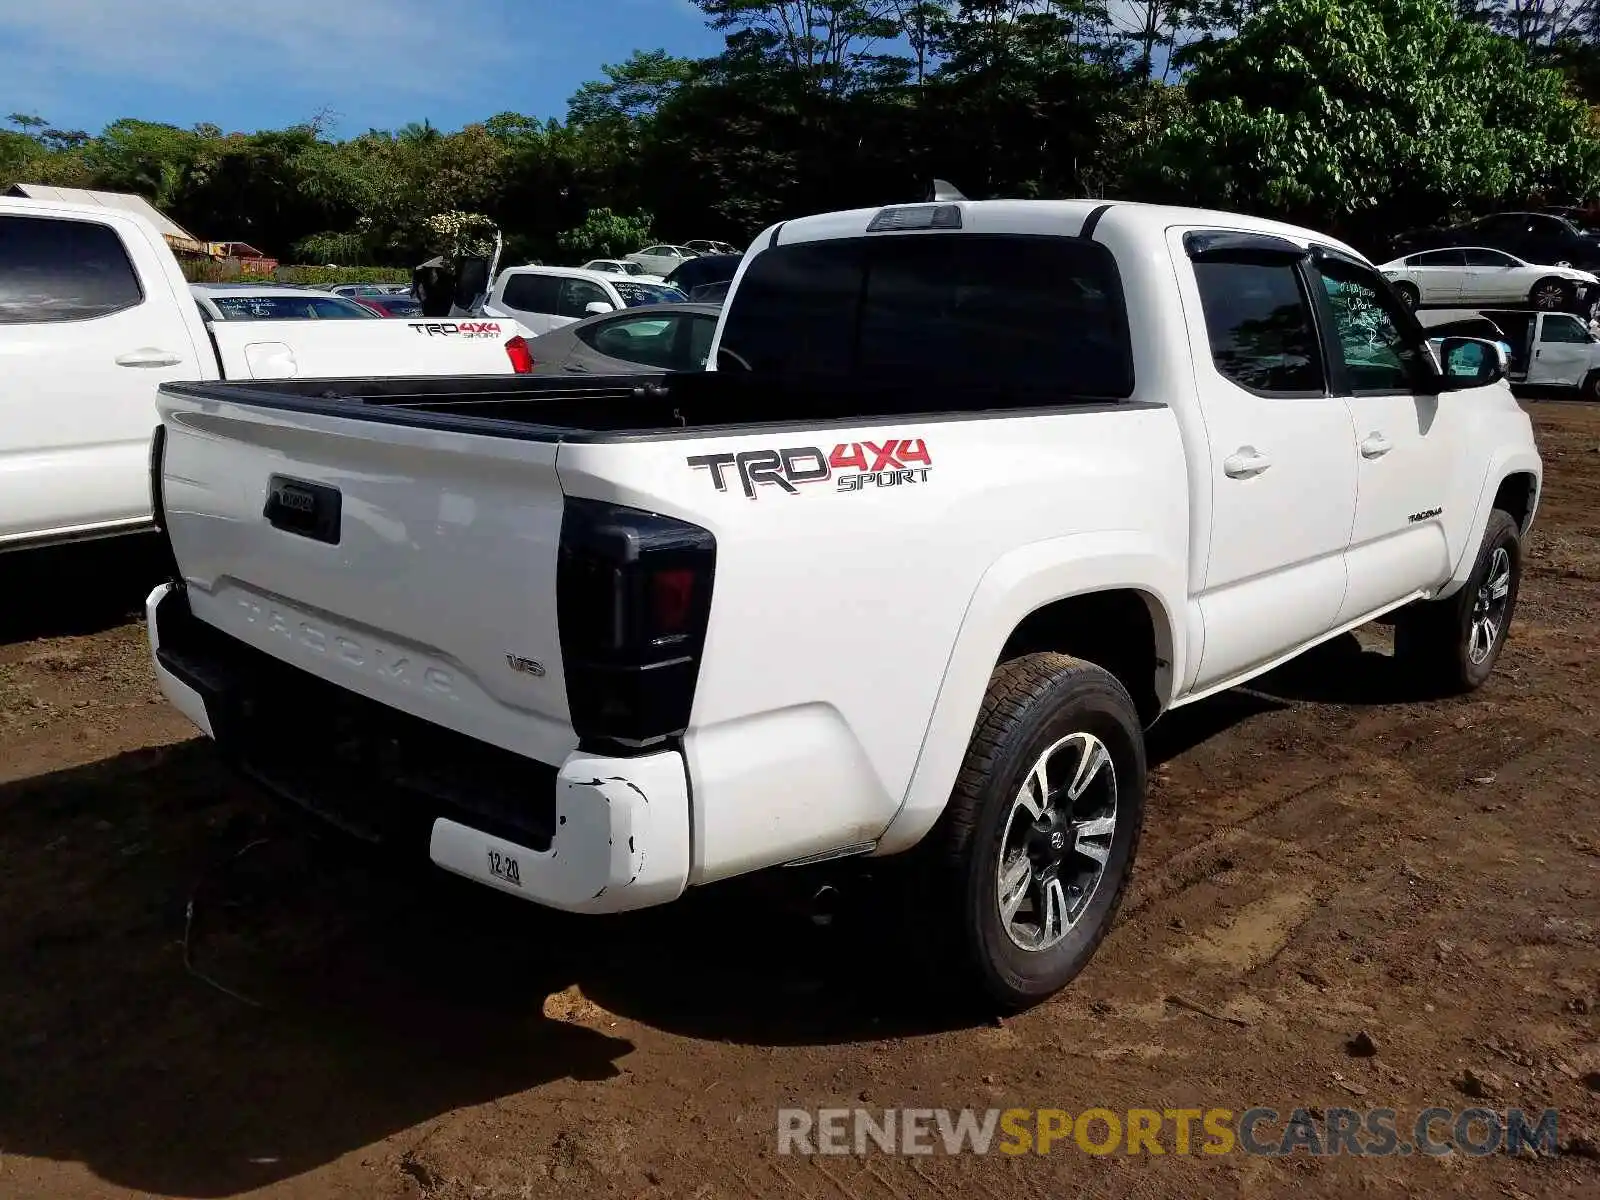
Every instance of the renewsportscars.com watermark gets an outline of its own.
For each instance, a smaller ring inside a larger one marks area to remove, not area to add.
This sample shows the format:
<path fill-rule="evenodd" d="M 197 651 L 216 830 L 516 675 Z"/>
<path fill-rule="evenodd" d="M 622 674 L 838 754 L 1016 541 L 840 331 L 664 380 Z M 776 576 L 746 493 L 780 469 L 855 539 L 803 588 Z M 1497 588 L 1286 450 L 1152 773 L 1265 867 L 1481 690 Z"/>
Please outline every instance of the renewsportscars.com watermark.
<path fill-rule="evenodd" d="M 1240 1153 L 1264 1157 L 1349 1155 L 1360 1157 L 1518 1154 L 1525 1148 L 1544 1154 L 1558 1154 L 1559 1111 L 1426 1108 L 1407 1124 L 1394 1109 L 1295 1108 L 1285 1113 L 1263 1106 L 1245 1110 L 1188 1108 L 1111 1110 L 1100 1106 L 1075 1113 L 1056 1108 L 1025 1109 L 823 1108 L 778 1110 L 777 1147 L 779 1154 L 865 1155 L 873 1152 L 904 1155 L 961 1154 L 1047 1154 L 1061 1150 L 1098 1155 L 1221 1155 Z"/>

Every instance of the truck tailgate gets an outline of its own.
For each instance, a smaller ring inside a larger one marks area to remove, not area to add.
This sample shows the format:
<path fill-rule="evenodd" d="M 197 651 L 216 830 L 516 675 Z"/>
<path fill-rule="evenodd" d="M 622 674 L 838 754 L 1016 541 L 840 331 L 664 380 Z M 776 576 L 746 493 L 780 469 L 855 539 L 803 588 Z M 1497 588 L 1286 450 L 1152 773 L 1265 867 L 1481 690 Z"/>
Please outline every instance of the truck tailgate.
<path fill-rule="evenodd" d="M 213 321 L 208 324 L 225 379 L 502 375 L 514 373 L 514 366 L 505 344 L 524 331 L 510 319 L 465 319 L 458 321 L 376 319 L 366 320 Z"/>
<path fill-rule="evenodd" d="M 191 610 L 203 622 L 325 680 L 428 721 L 550 764 L 558 764 L 578 745 L 568 717 L 557 626 L 556 563 L 563 509 L 553 442 L 385 424 L 162 392 L 157 403 L 165 429 L 161 476 L 165 525 L 185 577 Z"/>

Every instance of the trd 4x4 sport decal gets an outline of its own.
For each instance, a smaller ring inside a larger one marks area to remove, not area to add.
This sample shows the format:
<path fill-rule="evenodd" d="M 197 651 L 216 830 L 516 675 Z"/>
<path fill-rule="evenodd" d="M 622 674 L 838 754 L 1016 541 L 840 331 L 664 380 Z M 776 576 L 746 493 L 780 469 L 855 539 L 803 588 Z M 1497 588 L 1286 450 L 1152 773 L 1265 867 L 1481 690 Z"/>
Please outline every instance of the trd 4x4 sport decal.
<path fill-rule="evenodd" d="M 492 322 L 410 322 L 411 328 L 416 332 L 430 337 L 443 336 L 456 336 L 472 338 L 489 338 L 496 337 L 501 333 L 502 325 Z"/>
<path fill-rule="evenodd" d="M 707 470 L 717 491 L 728 491 L 730 476 L 736 477 L 745 496 L 754 500 L 759 486 L 772 486 L 794 496 L 802 485 L 834 480 L 837 492 L 858 492 L 871 487 L 880 488 L 927 482 L 932 463 L 923 438 L 837 444 L 829 454 L 814 446 L 688 456 L 688 467 Z"/>

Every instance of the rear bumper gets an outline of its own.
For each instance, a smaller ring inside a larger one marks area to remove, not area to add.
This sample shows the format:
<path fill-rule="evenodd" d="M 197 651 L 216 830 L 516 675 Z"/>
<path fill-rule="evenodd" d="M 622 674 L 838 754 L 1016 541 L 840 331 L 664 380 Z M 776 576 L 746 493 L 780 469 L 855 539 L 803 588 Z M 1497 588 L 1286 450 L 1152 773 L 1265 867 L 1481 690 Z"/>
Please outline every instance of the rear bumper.
<path fill-rule="evenodd" d="M 191 614 L 182 585 L 162 584 L 146 600 L 148 632 L 161 691 L 246 774 L 276 794 L 368 841 L 426 854 L 443 869 L 545 906 L 582 913 L 615 912 L 667 903 L 682 894 L 690 871 L 690 820 L 687 775 L 677 750 L 630 758 L 605 758 L 574 752 L 557 769 L 420 721 L 289 666 L 199 621 Z"/>

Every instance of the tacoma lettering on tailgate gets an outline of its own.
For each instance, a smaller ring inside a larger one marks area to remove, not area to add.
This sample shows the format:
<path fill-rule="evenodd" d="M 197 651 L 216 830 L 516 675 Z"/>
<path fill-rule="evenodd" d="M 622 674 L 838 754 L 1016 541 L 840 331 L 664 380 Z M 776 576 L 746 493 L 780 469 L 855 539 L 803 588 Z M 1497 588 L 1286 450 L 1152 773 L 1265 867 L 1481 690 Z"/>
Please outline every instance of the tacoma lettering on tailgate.
<path fill-rule="evenodd" d="M 790 495 L 798 495 L 801 485 L 833 480 L 836 492 L 853 492 L 927 482 L 931 468 L 931 458 L 923 438 L 889 439 L 879 442 L 868 441 L 835 445 L 830 454 L 815 446 L 807 446 L 688 456 L 686 465 L 695 470 L 707 470 L 715 490 L 728 491 L 730 475 L 736 477 L 745 497 L 755 499 L 760 486 L 773 486 Z"/>
<path fill-rule="evenodd" d="M 331 633 L 296 615 L 286 615 L 267 605 L 242 597 L 237 600 L 246 622 L 324 658 L 335 659 L 379 679 L 452 699 L 458 698 L 453 677 L 445 670 L 424 662 L 420 663 L 401 651 L 374 641 L 360 641 L 344 632 Z"/>

